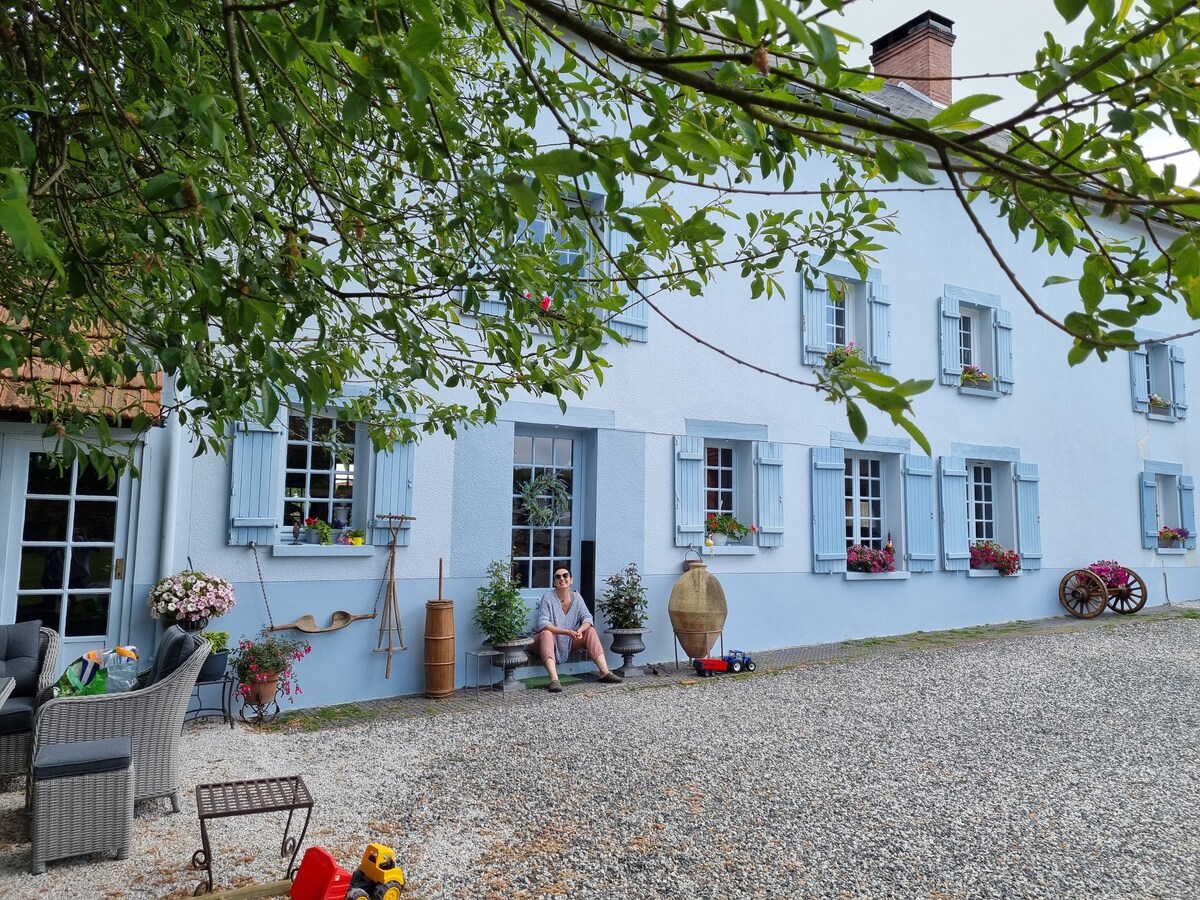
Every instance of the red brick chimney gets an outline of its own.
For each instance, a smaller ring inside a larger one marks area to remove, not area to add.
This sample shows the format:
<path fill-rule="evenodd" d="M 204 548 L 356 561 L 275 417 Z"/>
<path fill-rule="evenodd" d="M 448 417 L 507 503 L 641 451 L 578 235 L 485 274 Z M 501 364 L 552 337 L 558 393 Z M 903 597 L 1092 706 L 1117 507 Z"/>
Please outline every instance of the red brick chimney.
<path fill-rule="evenodd" d="M 952 49 L 955 39 L 952 20 L 928 10 L 873 42 L 870 60 L 876 74 L 893 84 L 903 83 L 940 104 L 949 105 L 952 100 Z"/>

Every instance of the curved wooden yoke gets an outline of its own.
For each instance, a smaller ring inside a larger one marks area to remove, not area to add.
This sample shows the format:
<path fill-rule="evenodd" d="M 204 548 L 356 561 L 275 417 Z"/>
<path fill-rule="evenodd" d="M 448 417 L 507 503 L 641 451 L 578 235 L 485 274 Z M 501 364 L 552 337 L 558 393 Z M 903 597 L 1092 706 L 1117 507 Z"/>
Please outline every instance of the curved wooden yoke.
<path fill-rule="evenodd" d="M 313 615 L 303 615 L 291 623 L 270 626 L 267 630 L 272 632 L 293 629 L 305 633 L 323 633 L 339 630 L 358 620 L 376 618 L 376 613 L 356 614 L 351 614 L 345 611 L 339 610 L 332 613 L 331 622 L 327 627 L 318 625 Z"/>

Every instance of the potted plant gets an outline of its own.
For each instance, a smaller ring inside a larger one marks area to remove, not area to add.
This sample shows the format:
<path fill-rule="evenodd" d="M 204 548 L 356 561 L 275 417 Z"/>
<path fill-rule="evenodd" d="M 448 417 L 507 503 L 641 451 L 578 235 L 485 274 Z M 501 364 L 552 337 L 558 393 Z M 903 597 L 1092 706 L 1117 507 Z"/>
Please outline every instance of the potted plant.
<path fill-rule="evenodd" d="M 327 545 L 332 544 L 332 526 L 328 523 L 315 517 L 307 517 L 305 521 L 306 539 L 308 543 Z"/>
<path fill-rule="evenodd" d="M 356 546 L 362 546 L 366 535 L 362 529 L 347 529 L 342 536 L 349 544 Z"/>
<path fill-rule="evenodd" d="M 850 360 L 861 363 L 863 353 L 862 347 L 857 345 L 853 340 L 843 346 L 837 346 L 825 354 L 825 367 L 831 369 L 840 367 Z"/>
<path fill-rule="evenodd" d="M 229 653 L 228 644 L 230 633 L 225 631 L 203 631 L 199 636 L 210 642 L 211 650 L 209 655 L 205 660 L 197 677 L 197 682 L 208 682 L 220 680 L 225 676 L 227 670 Z"/>
<path fill-rule="evenodd" d="M 1170 403 L 1163 397 L 1156 393 L 1150 393 L 1148 400 L 1152 412 L 1162 414 L 1169 411 Z"/>
<path fill-rule="evenodd" d="M 236 692 L 246 705 L 263 706 L 273 702 L 280 693 L 294 703 L 291 695 L 301 693 L 294 669 L 294 664 L 310 653 L 312 648 L 307 641 L 279 637 L 269 632 L 264 632 L 256 639 L 243 637 L 231 654 L 231 661 L 239 682 Z"/>
<path fill-rule="evenodd" d="M 513 576 L 510 561 L 499 559 L 491 562 L 487 568 L 488 582 L 477 589 L 478 602 L 474 614 L 474 622 L 493 649 L 500 651 L 500 655 L 493 658 L 493 665 L 504 669 L 504 679 L 498 687 L 503 690 L 519 690 L 525 687 L 513 677 L 513 669 L 527 663 L 526 649 L 534 640 L 528 633 L 530 611 Z"/>
<path fill-rule="evenodd" d="M 1190 537 L 1190 532 L 1187 528 L 1180 526 L 1165 526 L 1159 529 L 1158 536 L 1159 547 L 1175 547 Z"/>
<path fill-rule="evenodd" d="M 150 589 L 146 601 L 153 619 L 163 618 L 167 625 L 178 624 L 186 631 L 197 632 L 206 628 L 210 620 L 228 613 L 235 604 L 234 590 L 230 582 L 220 577 L 189 569 L 160 580 Z"/>
<path fill-rule="evenodd" d="M 624 678 L 636 677 L 644 674 L 643 668 L 632 664 L 633 656 L 645 650 L 642 636 L 650 630 L 644 626 L 647 619 L 647 596 L 636 563 L 631 562 L 625 569 L 604 579 L 609 586 L 597 602 L 610 627 L 605 631 L 612 636 L 611 651 L 623 657 L 623 665 L 615 671 Z"/>
<path fill-rule="evenodd" d="M 728 513 L 709 513 L 706 519 L 706 531 L 715 545 L 722 545 L 728 542 L 737 542 L 747 535 L 756 532 L 755 526 L 742 524 L 736 517 Z"/>
<path fill-rule="evenodd" d="M 961 386 L 987 390 L 992 387 L 991 376 L 975 365 L 963 365 L 961 375 Z"/>
<path fill-rule="evenodd" d="M 972 543 L 970 547 L 970 569 L 996 569 L 1002 577 L 1014 574 L 1020 570 L 1020 554 L 1015 550 L 1009 550 L 994 540 L 985 540 Z"/>

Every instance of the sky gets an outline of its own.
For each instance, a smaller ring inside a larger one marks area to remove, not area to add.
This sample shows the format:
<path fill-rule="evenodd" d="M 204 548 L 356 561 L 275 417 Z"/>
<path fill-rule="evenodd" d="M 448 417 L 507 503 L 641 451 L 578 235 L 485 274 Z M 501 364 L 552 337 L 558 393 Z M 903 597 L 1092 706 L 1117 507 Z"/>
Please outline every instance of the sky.
<path fill-rule="evenodd" d="M 1080 41 L 1089 20 L 1086 12 L 1070 25 L 1064 22 L 1050 0 L 864 0 L 854 0 L 840 19 L 832 15 L 827 22 L 863 40 L 863 45 L 852 49 L 848 59 L 852 64 L 869 65 L 870 42 L 928 10 L 953 20 L 956 39 L 953 49 L 954 75 L 967 75 L 1008 72 L 1032 66 L 1037 50 L 1045 44 L 1044 32 L 1051 32 L 1059 43 L 1069 47 Z M 955 98 L 975 93 L 992 93 L 1006 98 L 979 111 L 978 116 L 985 121 L 998 121 L 1023 109 L 1028 101 L 1021 102 L 1023 90 L 1009 79 L 989 79 L 954 83 Z M 1166 152 L 1169 148 L 1186 146 L 1183 141 L 1162 133 L 1146 135 L 1141 144 L 1148 155 Z M 1195 177 L 1200 169 L 1200 156 L 1192 155 L 1174 160 L 1182 176 Z"/>

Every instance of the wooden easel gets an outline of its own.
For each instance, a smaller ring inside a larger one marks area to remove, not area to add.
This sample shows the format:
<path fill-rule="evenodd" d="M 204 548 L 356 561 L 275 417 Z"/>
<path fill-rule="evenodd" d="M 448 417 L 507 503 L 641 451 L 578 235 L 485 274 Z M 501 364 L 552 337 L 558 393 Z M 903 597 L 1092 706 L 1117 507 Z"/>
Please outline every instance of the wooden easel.
<path fill-rule="evenodd" d="M 414 521 L 415 517 L 406 515 L 384 514 L 376 516 L 377 520 L 386 521 L 390 537 L 389 561 L 385 578 L 386 592 L 377 645 L 374 652 L 384 652 L 388 654 L 384 678 L 390 679 L 393 652 L 406 651 L 395 581 L 396 548 L 399 532 L 405 521 Z M 394 632 L 396 642 L 392 641 Z"/>

